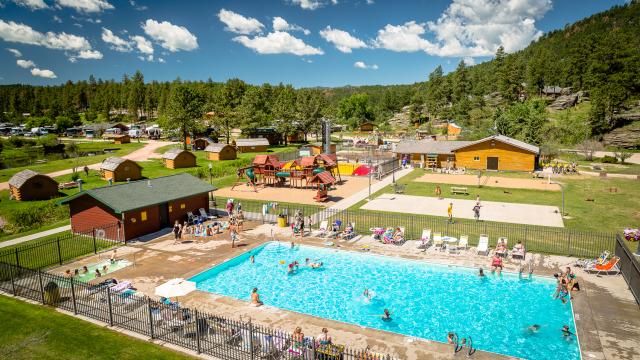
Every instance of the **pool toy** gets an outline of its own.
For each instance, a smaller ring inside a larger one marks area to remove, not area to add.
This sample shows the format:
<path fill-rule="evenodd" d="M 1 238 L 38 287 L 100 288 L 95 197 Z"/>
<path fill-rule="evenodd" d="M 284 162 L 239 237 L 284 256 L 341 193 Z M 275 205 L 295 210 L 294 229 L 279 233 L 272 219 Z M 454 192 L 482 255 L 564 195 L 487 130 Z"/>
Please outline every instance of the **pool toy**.
<path fill-rule="evenodd" d="M 280 260 L 279 263 L 281 264 L 285 264 L 285 260 Z"/>

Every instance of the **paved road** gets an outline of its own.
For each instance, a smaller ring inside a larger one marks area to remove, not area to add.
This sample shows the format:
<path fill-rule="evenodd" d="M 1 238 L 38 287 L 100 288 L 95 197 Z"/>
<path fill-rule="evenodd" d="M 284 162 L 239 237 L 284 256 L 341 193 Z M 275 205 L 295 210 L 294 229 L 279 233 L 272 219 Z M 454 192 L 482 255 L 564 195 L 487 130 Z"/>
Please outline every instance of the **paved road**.
<path fill-rule="evenodd" d="M 640 153 L 633 153 L 631 157 L 625 160 L 625 163 L 640 164 Z M 594 152 L 594 157 L 601 158 L 605 156 L 610 156 L 615 157 L 614 153 L 613 152 L 603 151 L 598 151 Z M 576 152 L 576 150 L 567 149 L 563 149 L 560 151 L 572 152 Z"/>
<path fill-rule="evenodd" d="M 123 158 L 128 159 L 135 161 L 145 161 L 151 158 L 156 158 L 160 156 L 154 152 L 159 148 L 168 145 L 175 144 L 174 142 L 162 141 L 150 141 L 145 144 L 145 146 L 128 154 L 123 156 Z M 56 177 L 72 173 L 73 169 L 69 168 L 70 169 L 66 169 L 46 174 L 51 177 Z M 96 170 L 100 168 L 101 163 L 96 163 L 87 166 L 91 169 Z M 8 182 L 0 183 L 0 190 L 4 190 L 9 188 Z"/>
<path fill-rule="evenodd" d="M 0 248 L 2 248 L 18 244 L 50 235 L 62 232 L 67 231 L 71 229 L 70 225 L 60 227 L 40 232 L 25 236 L 6 241 L 0 243 Z"/>

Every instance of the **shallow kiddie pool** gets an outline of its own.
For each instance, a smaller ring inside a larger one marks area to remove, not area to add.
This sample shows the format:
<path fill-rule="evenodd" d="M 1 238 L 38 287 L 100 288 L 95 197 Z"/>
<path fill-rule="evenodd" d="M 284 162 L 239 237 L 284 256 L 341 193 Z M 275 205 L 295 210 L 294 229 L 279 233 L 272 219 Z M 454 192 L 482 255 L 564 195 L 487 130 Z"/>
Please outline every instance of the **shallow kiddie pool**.
<path fill-rule="evenodd" d="M 518 274 L 504 273 L 500 277 L 489 274 L 483 278 L 478 277 L 476 269 L 435 264 L 354 252 L 297 245 L 293 249 L 286 243 L 270 242 L 192 277 L 200 290 L 249 301 L 252 288 L 258 287 L 261 299 L 265 304 L 320 317 L 427 339 L 445 342 L 447 333 L 454 332 L 460 337 L 471 337 L 477 349 L 528 359 L 580 359 L 578 340 L 574 336 L 565 339 L 560 329 L 566 324 L 575 332 L 575 327 L 571 304 L 552 299 L 556 284 L 554 279 L 536 276 L 521 278 Z M 301 265 L 295 274 L 287 274 L 287 264 L 297 260 Z M 320 270 L 305 266 L 305 258 L 324 263 Z M 382 321 L 380 317 L 386 307 L 392 314 L 392 321 Z M 362 295 L 366 288 L 375 293 L 371 301 Z M 534 324 L 540 325 L 539 332 L 531 333 L 525 329 Z M 248 261 L 251 255 L 255 255 L 255 264 Z"/>

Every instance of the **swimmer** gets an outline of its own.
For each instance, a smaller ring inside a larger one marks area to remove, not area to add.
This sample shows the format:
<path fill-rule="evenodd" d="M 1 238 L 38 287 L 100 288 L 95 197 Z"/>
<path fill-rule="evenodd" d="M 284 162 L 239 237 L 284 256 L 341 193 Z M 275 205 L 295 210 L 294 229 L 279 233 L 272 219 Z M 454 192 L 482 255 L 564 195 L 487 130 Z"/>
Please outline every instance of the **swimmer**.
<path fill-rule="evenodd" d="M 450 344 L 457 344 L 457 335 L 455 333 L 451 332 L 450 331 L 447 335 L 447 343 Z"/>
<path fill-rule="evenodd" d="M 295 244 L 292 240 L 291 245 L 291 249 L 294 249 L 295 245 Z"/>
<path fill-rule="evenodd" d="M 366 287 L 363 293 L 363 296 L 367 298 L 369 300 L 371 300 L 373 296 L 373 291 L 369 291 L 368 287 L 367 289 Z"/>
<path fill-rule="evenodd" d="M 570 330 L 569 326 L 568 325 L 564 325 L 561 331 L 562 331 L 563 335 L 565 338 L 569 338 L 573 335 L 574 335 Z"/>
<path fill-rule="evenodd" d="M 384 314 L 381 315 L 381 319 L 384 321 L 391 321 L 391 314 L 389 310 L 388 309 L 384 309 Z"/>
<path fill-rule="evenodd" d="M 249 259 L 250 259 L 250 261 L 252 264 L 255 263 L 255 259 L 254 255 L 251 255 Z"/>
<path fill-rule="evenodd" d="M 108 266 L 106 265 L 105 264 L 102 268 L 103 272 L 106 273 L 107 273 L 108 269 Z"/>
<path fill-rule="evenodd" d="M 540 329 L 540 325 L 536 324 L 527 327 L 527 331 L 530 333 L 537 333 Z"/>
<path fill-rule="evenodd" d="M 98 278 L 102 276 L 101 271 L 100 273 L 99 269 L 95 269 L 95 277 Z"/>
<path fill-rule="evenodd" d="M 323 266 L 323 263 L 321 262 L 317 263 L 313 262 L 315 263 L 311 263 L 309 266 L 314 269 L 317 269 Z"/>
<path fill-rule="evenodd" d="M 310 259 L 308 258 L 305 259 L 305 263 L 308 267 L 310 264 Z"/>
<path fill-rule="evenodd" d="M 85 274 L 89 272 L 88 268 L 86 267 L 88 266 L 83 266 L 82 269 L 82 274 Z"/>
<path fill-rule="evenodd" d="M 481 277 L 485 277 L 484 270 L 483 272 L 483 268 L 479 268 L 478 276 Z"/>

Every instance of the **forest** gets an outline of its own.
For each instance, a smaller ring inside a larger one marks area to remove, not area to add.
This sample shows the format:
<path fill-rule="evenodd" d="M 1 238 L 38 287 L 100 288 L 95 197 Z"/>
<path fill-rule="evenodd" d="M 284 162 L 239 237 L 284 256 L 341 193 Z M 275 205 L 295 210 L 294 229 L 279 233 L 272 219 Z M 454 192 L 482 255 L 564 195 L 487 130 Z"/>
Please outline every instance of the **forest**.
<path fill-rule="evenodd" d="M 207 126 L 214 127 L 224 136 L 234 127 L 246 128 L 262 126 L 274 126 L 283 134 L 300 131 L 306 134 L 318 130 L 323 117 L 354 127 L 363 122 L 375 122 L 382 131 L 405 130 L 392 128 L 388 122 L 391 117 L 405 108 L 410 123 L 427 126 L 434 121 L 454 121 L 464 127 L 464 138 L 474 139 L 496 132 L 536 144 L 547 142 L 572 145 L 589 138 L 599 139 L 609 131 L 628 124 L 628 120 L 616 115 L 634 106 L 640 96 L 640 2 L 635 0 L 545 34 L 523 50 L 508 55 L 500 47 L 491 61 L 468 67 L 462 60 L 455 70 L 445 75 L 439 65 L 423 81 L 408 85 L 350 86 L 335 88 L 297 88 L 284 84 L 253 85 L 238 79 L 231 79 L 223 83 L 211 80 L 192 82 L 177 79 L 171 82 L 146 81 L 140 71 L 117 80 L 90 79 L 53 86 L 9 85 L 0 86 L 0 122 L 25 123 L 34 126 L 57 124 L 62 128 L 85 122 L 103 122 L 117 120 L 136 121 L 156 117 L 165 128 L 185 133 Z M 580 117 L 562 113 L 552 116 L 547 107 L 550 101 L 541 95 L 544 86 L 555 86 L 588 93 L 589 103 L 581 107 Z"/>

